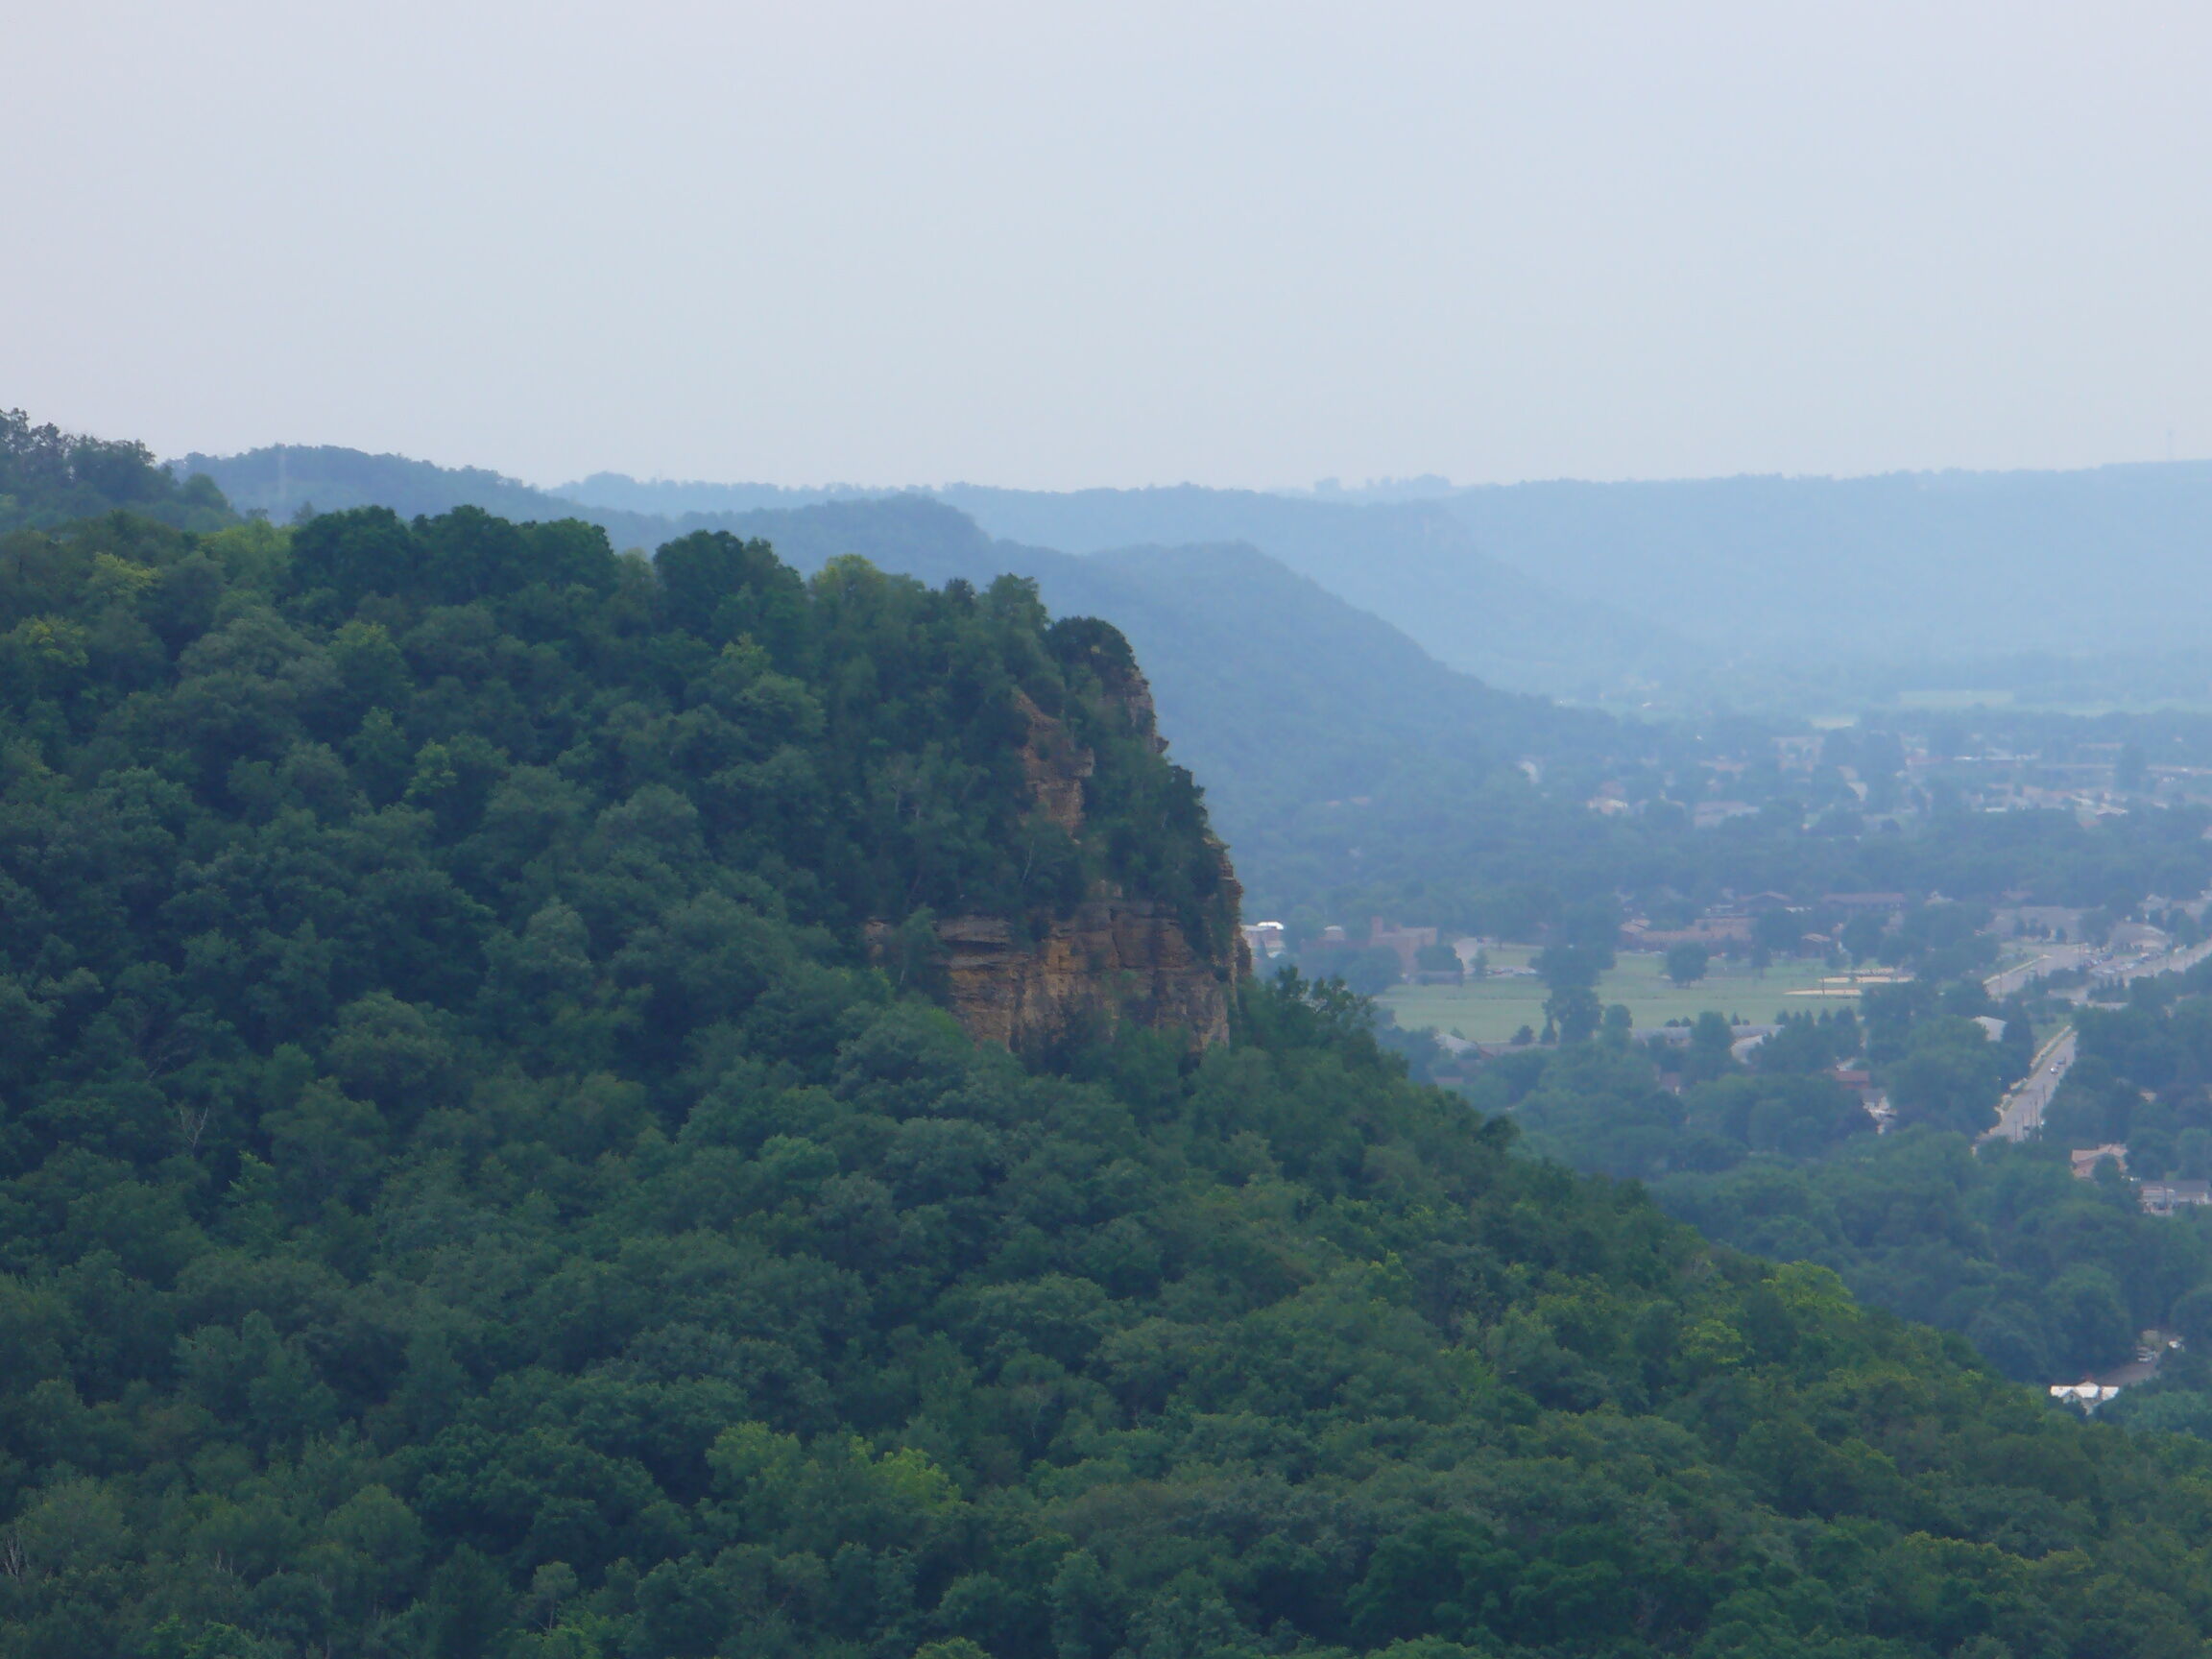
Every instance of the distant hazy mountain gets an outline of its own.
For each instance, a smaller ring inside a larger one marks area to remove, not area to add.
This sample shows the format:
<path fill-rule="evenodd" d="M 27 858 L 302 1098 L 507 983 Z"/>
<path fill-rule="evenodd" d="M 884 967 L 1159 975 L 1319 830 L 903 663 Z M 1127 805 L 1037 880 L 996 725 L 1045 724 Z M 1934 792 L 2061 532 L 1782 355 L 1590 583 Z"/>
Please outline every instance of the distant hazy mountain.
<path fill-rule="evenodd" d="M 1665 630 L 1596 597 L 1566 595 L 1535 575 L 1491 556 L 1446 503 L 1433 500 L 1342 503 L 1334 500 L 1194 487 L 1052 493 L 956 485 L 936 492 L 995 535 L 1079 553 L 1136 543 L 1248 542 L 1348 601 L 1394 624 L 1442 662 L 1515 687 L 1565 695 L 1594 695 L 1636 672 L 1668 673 L 1688 654 Z"/>
<path fill-rule="evenodd" d="M 2042 701 L 2141 702 L 2212 697 L 2212 462 L 2052 472 L 1918 473 L 1850 479 L 1758 477 L 1659 483 L 1543 483 L 1444 491 L 1433 478 L 1289 496 L 1191 488 L 1046 493 L 956 487 L 939 492 L 996 534 L 1079 550 L 1135 541 L 1245 540 L 1407 633 L 1440 660 L 1503 684 L 1625 704 L 1650 696 L 1677 708 L 1717 697 L 1755 707 L 1832 710 L 1877 703 L 1901 691 L 1963 685 Z"/>
<path fill-rule="evenodd" d="M 1388 619 L 1442 661 L 1504 685 L 1560 694 L 1593 696 L 1616 690 L 1634 672 L 1671 673 L 1689 656 L 1686 648 L 1646 620 L 1635 620 L 1600 600 L 1567 597 L 1536 577 L 1489 556 L 1438 495 L 1452 486 L 1426 478 L 1351 490 L 1323 486 L 1308 496 L 1184 487 L 1135 491 L 1027 492 L 961 485 L 942 487 L 931 493 L 967 513 L 995 537 L 1082 555 L 1120 546 L 1249 543 L 1357 606 Z M 647 483 L 605 472 L 561 487 L 559 494 L 596 508 L 663 513 L 696 524 L 734 512 L 804 506 L 869 494 L 847 485 L 806 492 L 755 484 Z"/>
<path fill-rule="evenodd" d="M 722 526 L 742 513 L 770 507 L 790 508 L 853 493 L 841 491 L 782 491 L 773 486 L 696 486 L 645 484 L 606 472 L 557 491 L 546 491 L 481 468 L 450 468 L 392 454 L 373 454 L 342 446 L 275 445 L 226 457 L 193 454 L 167 464 L 178 477 L 203 472 L 214 480 L 238 512 L 263 511 L 276 519 L 288 519 L 304 507 L 328 512 L 368 505 L 384 505 L 407 517 L 443 513 L 469 504 L 521 521 L 576 517 L 603 525 L 618 547 L 652 548 L 691 529 Z M 709 512 L 676 508 L 688 491 L 725 502 Z"/>
<path fill-rule="evenodd" d="M 1662 483 L 1543 483 L 1460 491 L 1442 504 L 1488 553 L 1571 594 L 1618 606 L 1672 633 L 1737 653 L 1761 655 L 2149 651 L 2200 644 L 2212 624 L 2212 463 L 2174 463 L 2059 472 L 1941 472 L 1844 479 L 1761 477 Z"/>
<path fill-rule="evenodd" d="M 1549 483 L 1456 489 L 1431 477 L 1288 495 L 1191 487 L 1056 493 L 950 485 L 933 492 L 998 538 L 1078 554 L 1129 545 L 1247 543 L 1399 629 L 1439 661 L 1500 685 L 1589 700 L 1681 707 L 1717 697 L 1765 709 L 1851 709 L 1915 689 L 2004 690 L 2029 701 L 2128 702 L 2212 698 L 2212 462 L 2053 472 L 1901 474 L 1859 479 L 1753 477 L 1668 483 Z M 225 459 L 190 457 L 237 505 L 287 516 L 304 498 L 325 507 L 379 498 L 407 512 L 439 511 L 462 498 L 522 517 L 572 512 L 603 523 L 622 545 L 649 545 L 676 529 L 726 522 L 732 514 L 860 499 L 854 490 L 640 482 L 601 472 L 551 494 L 495 475 L 339 450 L 291 448 Z"/>
<path fill-rule="evenodd" d="M 303 505 L 330 512 L 367 505 L 385 505 L 406 517 L 442 513 L 460 505 L 474 505 L 518 520 L 573 515 L 573 508 L 551 493 L 481 468 L 446 468 L 392 454 L 377 454 L 333 445 L 274 445 L 222 458 L 194 453 L 168 464 L 179 476 L 202 472 L 213 478 L 239 512 L 258 510 L 280 521 L 292 517 Z"/>
<path fill-rule="evenodd" d="M 638 480 L 625 474 L 602 471 L 554 488 L 552 493 L 586 505 L 672 517 L 805 506 L 831 500 L 899 493 L 894 488 L 834 485 L 812 489 L 755 483 L 712 483 L 692 481 Z"/>

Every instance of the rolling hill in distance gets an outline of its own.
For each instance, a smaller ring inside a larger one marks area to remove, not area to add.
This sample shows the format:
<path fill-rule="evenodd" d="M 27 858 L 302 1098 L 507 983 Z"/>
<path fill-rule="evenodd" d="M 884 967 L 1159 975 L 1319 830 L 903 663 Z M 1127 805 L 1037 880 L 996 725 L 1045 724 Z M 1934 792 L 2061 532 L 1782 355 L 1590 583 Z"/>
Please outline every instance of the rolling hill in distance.
<path fill-rule="evenodd" d="M 1623 484 L 1536 483 L 1459 491 L 1440 502 L 1489 554 L 1575 596 L 1602 599 L 1703 646 L 1781 652 L 1838 648 L 1943 654 L 2091 650 L 2115 645 L 2160 651 L 2198 643 L 2209 605 L 2201 572 L 2212 544 L 2212 463 L 2186 462 L 2060 471 L 1901 473 L 1845 479 L 1760 477 Z"/>
<path fill-rule="evenodd" d="M 1624 671 L 1662 676 L 1685 659 L 1684 642 L 1599 598 L 1565 593 L 1529 570 L 1494 557 L 1449 509 L 1431 501 L 1345 505 L 1253 492 L 1181 487 L 1132 491 L 1099 490 L 1052 494 L 957 485 L 937 492 L 995 535 L 1086 554 L 1132 544 L 1248 541 L 1352 603 L 1395 624 L 1441 662 L 1520 689 L 1596 698 Z"/>
<path fill-rule="evenodd" d="M 994 539 L 1082 556 L 1133 545 L 1249 544 L 1402 632 L 1439 662 L 1503 686 L 1618 709 L 1683 711 L 1719 704 L 1782 713 L 1846 713 L 1924 694 L 2054 708 L 2212 704 L 2212 660 L 2200 646 L 2212 611 L 2198 575 L 2212 540 L 2212 463 L 2145 464 L 2063 471 L 1900 473 L 1856 478 L 1754 476 L 1661 482 L 1542 482 L 1455 489 L 1441 479 L 1300 494 L 1186 487 L 1049 493 L 956 484 L 926 491 L 649 481 L 603 472 L 544 491 L 478 469 L 448 469 L 344 449 L 289 447 L 183 463 L 214 476 L 233 501 L 285 517 L 305 501 L 325 509 L 376 501 L 411 515 L 469 503 L 527 517 L 575 513 L 603 524 L 620 544 L 651 545 L 681 530 L 730 524 L 737 515 L 926 493 L 963 511 Z"/>
<path fill-rule="evenodd" d="M 1764 477 L 1619 483 L 1558 481 L 1461 489 L 1407 499 L 1391 491 L 1292 497 L 1190 488 L 1054 494 L 952 487 L 941 492 L 994 533 L 1082 552 L 1131 541 L 1237 536 L 1405 630 L 1440 661 L 1506 685 L 1626 709 L 1726 702 L 1783 712 L 1840 712 L 1919 691 L 1963 691 L 2050 705 L 2203 703 L 2212 696 L 2212 662 L 2200 650 L 2212 611 L 2200 574 L 2212 541 L 2212 463 L 2173 463 L 2061 471 L 1898 473 L 1865 478 Z"/>
<path fill-rule="evenodd" d="M 459 470 L 340 449 L 293 450 L 225 460 L 195 456 L 181 467 L 212 475 L 238 507 L 271 511 L 384 505 L 409 517 L 472 504 L 521 518 L 587 517 L 605 526 L 617 542 L 651 547 L 701 527 L 768 540 L 793 567 L 809 574 L 839 554 L 859 553 L 880 567 L 939 585 L 958 577 L 982 588 L 1002 572 L 1031 577 L 1053 613 L 1097 614 L 1123 630 L 1145 665 L 1175 757 L 1205 782 L 1215 819 L 1234 847 L 1258 904 L 1280 897 L 1275 843 L 1301 809 L 1387 793 L 1393 780 L 1414 774 L 1451 780 L 1461 794 L 1488 782 L 1517 789 L 1522 756 L 1595 757 L 1640 739 L 1608 716 L 1494 687 L 1437 661 L 1404 632 L 1246 542 L 1132 546 L 1078 554 L 993 538 L 967 512 L 920 492 L 846 496 L 732 511 L 650 515 L 552 495 L 480 469 Z"/>
<path fill-rule="evenodd" d="M 754 485 L 649 484 L 606 472 L 545 492 L 479 469 L 450 469 L 351 450 L 285 446 L 225 458 L 192 455 L 177 466 L 212 475 L 234 504 L 286 517 L 304 503 L 325 511 L 378 503 L 409 516 L 468 504 L 520 517 L 580 516 L 604 525 L 618 543 L 649 546 L 694 528 L 725 528 L 758 535 L 750 515 L 906 494 L 929 494 L 969 516 L 993 538 L 1081 555 L 1127 546 L 1248 543 L 1347 601 L 1394 624 L 1441 662 L 1518 689 L 1598 700 L 1625 666 L 1662 676 L 1686 658 L 1682 644 L 1599 603 L 1568 596 L 1484 554 L 1461 522 L 1434 503 L 1330 504 L 1259 493 L 1180 488 L 1156 491 L 1091 491 L 1063 495 L 955 486 L 932 492 L 865 490 L 846 485 L 809 492 Z"/>
<path fill-rule="evenodd" d="M 1716 692 L 1742 702 L 1882 701 L 1914 688 L 2003 691 L 2052 702 L 2203 700 L 2212 682 L 2199 649 L 2208 616 L 2197 573 L 2212 542 L 2212 463 L 2182 462 L 2049 471 L 1897 473 L 1855 478 L 1757 476 L 1656 482 L 1551 481 L 1455 489 L 1442 479 L 1295 495 L 1190 487 L 1041 493 L 955 485 L 937 491 L 995 535 L 1081 553 L 1138 542 L 1244 540 L 1407 632 L 1441 661 L 1520 688 L 1632 706 L 1639 680 L 1671 703 Z M 675 514 L 769 502 L 762 486 L 647 485 L 601 473 L 560 492 L 586 502 Z"/>

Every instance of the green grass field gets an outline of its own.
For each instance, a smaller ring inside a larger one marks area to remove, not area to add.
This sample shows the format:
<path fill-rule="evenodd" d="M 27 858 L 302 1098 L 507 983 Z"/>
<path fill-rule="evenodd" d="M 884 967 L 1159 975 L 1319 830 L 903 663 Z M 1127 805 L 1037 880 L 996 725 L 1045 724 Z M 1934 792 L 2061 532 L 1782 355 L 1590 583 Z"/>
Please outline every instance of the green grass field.
<path fill-rule="evenodd" d="M 1647 1029 L 1713 1010 L 1754 1023 L 1770 1022 L 1779 1010 L 1811 1011 L 1856 1002 L 1856 991 L 1832 989 L 1821 995 L 1790 995 L 1821 992 L 1820 981 L 1833 972 L 1817 961 L 1780 961 L 1763 973 L 1715 957 L 1706 980 L 1679 990 L 1667 979 L 1657 953 L 1623 953 L 1598 988 L 1602 1003 L 1626 1005 L 1638 1029 Z M 1381 998 L 1403 1027 L 1445 1030 L 1478 1042 L 1507 1042 L 1522 1024 L 1541 1032 L 1547 990 L 1535 976 L 1492 977 L 1459 986 L 1400 986 Z M 1534 948 L 1504 946 L 1490 950 L 1491 967 L 1527 966 Z"/>

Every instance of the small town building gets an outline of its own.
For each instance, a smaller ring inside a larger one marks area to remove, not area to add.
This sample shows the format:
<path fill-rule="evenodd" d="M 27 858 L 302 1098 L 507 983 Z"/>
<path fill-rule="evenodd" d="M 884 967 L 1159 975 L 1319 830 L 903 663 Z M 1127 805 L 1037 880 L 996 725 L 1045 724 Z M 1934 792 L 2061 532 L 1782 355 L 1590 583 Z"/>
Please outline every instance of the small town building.
<path fill-rule="evenodd" d="M 2139 1195 L 2143 1210 L 2150 1214 L 2170 1215 L 2179 1210 L 2212 1204 L 2212 1184 L 2202 1180 L 2147 1180 L 2140 1185 Z"/>
<path fill-rule="evenodd" d="M 2107 1371 L 2087 1376 L 2078 1382 L 2051 1384 L 2048 1391 L 2053 1399 L 2076 1405 L 2090 1412 L 2118 1396 L 2124 1389 L 2156 1378 L 2166 1354 L 2183 1347 L 2181 1339 L 2160 1329 L 2140 1332 L 2133 1360 Z"/>
<path fill-rule="evenodd" d="M 1391 950 L 1399 956 L 1402 974 L 1409 977 L 1415 973 L 1417 951 L 1439 942 L 1436 927 L 1406 927 L 1388 925 L 1379 917 L 1371 919 L 1368 947 Z"/>
<path fill-rule="evenodd" d="M 1255 964 L 1263 963 L 1284 954 L 1286 950 L 1285 926 L 1278 921 L 1263 921 L 1244 926 L 1242 931 Z"/>
<path fill-rule="evenodd" d="M 2125 1143 L 2108 1143 L 2093 1147 L 2074 1150 L 2069 1153 L 2072 1172 L 2078 1179 L 2093 1180 L 2098 1164 L 2110 1160 L 2124 1176 L 2127 1169 L 2127 1148 Z"/>

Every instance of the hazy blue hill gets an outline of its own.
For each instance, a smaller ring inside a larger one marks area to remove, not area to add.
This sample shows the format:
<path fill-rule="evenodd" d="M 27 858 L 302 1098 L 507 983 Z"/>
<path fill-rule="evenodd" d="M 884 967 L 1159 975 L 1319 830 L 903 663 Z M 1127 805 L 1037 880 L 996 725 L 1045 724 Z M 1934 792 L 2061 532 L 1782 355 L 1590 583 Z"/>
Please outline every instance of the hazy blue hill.
<path fill-rule="evenodd" d="M 1044 555 L 1046 551 L 995 542 L 972 518 L 924 494 L 908 493 L 874 498 L 829 501 L 795 508 L 691 516 L 681 521 L 771 541 L 783 560 L 808 574 L 832 557 L 855 553 L 881 566 L 939 585 L 957 576 L 977 583 L 1015 567 L 1009 559 Z"/>
<path fill-rule="evenodd" d="M 795 508 L 841 498 L 874 496 L 891 493 L 885 489 L 850 485 L 805 488 L 743 482 L 728 483 L 664 480 L 642 481 L 620 473 L 602 471 L 555 487 L 552 493 L 589 506 L 672 517 L 745 512 L 762 509 Z"/>
<path fill-rule="evenodd" d="M 1905 473 L 1862 478 L 1762 477 L 1637 483 L 1551 482 L 1478 488 L 1410 499 L 1428 487 L 1283 496 L 1191 487 L 1052 494 L 958 486 L 940 493 L 996 534 L 1083 551 L 1127 542 L 1244 540 L 1402 629 L 1440 660 L 1506 685 L 1634 703 L 1653 682 L 1664 705 L 1682 709 L 1715 696 L 1761 707 L 1843 709 L 1966 680 L 2047 702 L 2203 700 L 2212 676 L 2201 643 L 2212 625 L 2212 596 L 2201 576 L 2212 542 L 2212 462 L 2055 471 Z"/>
<path fill-rule="evenodd" d="M 2176 463 L 2066 471 L 1903 473 L 1852 479 L 1760 477 L 1657 483 L 1544 483 L 1467 490 L 1444 504 L 1489 553 L 1575 595 L 1613 603 L 1671 632 L 1747 654 L 2070 652 L 2166 650 L 2200 644 L 2212 613 L 2203 567 L 2212 547 L 2212 463 Z"/>
<path fill-rule="evenodd" d="M 449 468 L 421 460 L 333 445 L 274 445 L 223 458 L 193 454 L 168 464 L 177 476 L 202 472 L 213 479 L 239 512 L 261 511 L 282 522 L 306 506 L 328 513 L 365 506 L 385 506 L 409 518 L 472 506 L 524 522 L 577 518 L 603 526 L 617 546 L 650 549 L 695 529 L 726 529 L 749 536 L 769 534 L 768 524 L 790 528 L 781 517 L 759 517 L 817 503 L 860 505 L 862 493 L 844 489 L 803 491 L 761 485 L 718 486 L 644 483 L 605 472 L 549 492 L 479 467 Z M 802 533 L 828 535 L 847 521 L 833 518 L 801 526 Z M 878 545 L 880 534 L 855 519 L 852 533 Z M 837 551 L 859 551 L 821 542 L 808 567 Z"/>
<path fill-rule="evenodd" d="M 482 468 L 448 468 L 394 454 L 373 454 L 338 445 L 268 445 L 226 458 L 193 453 L 170 465 L 178 472 L 203 472 L 214 479 L 239 511 L 260 510 L 278 519 L 288 519 L 305 504 L 325 512 L 373 505 L 387 506 L 406 517 L 434 515 L 463 504 L 541 518 L 563 508 L 549 493 Z"/>
<path fill-rule="evenodd" d="M 2202 650 L 2212 608 L 2200 573 L 2212 543 L 2212 462 L 2057 472 L 1900 474 L 1856 479 L 1757 477 L 1652 483 L 1550 482 L 1431 493 L 1441 481 L 1296 496 L 1191 487 L 1056 493 L 953 485 L 931 493 L 973 517 L 988 538 L 1087 556 L 1117 547 L 1247 543 L 1403 632 L 1439 661 L 1521 690 L 1685 709 L 1718 696 L 1750 707 L 1840 709 L 1881 702 L 1902 687 L 2010 686 L 2027 699 L 2126 703 L 2207 695 L 2212 668 Z M 618 546 L 650 546 L 692 528 L 744 528 L 756 514 L 867 506 L 856 489 L 643 482 L 604 472 L 547 493 L 493 473 L 335 448 L 288 447 L 175 464 L 209 474 L 236 505 L 288 518 L 304 500 L 325 508 L 379 502 L 410 516 L 469 503 L 519 517 L 582 517 L 606 528 Z"/>
<path fill-rule="evenodd" d="M 1484 787 L 1527 794 L 1513 762 L 1527 753 L 1551 757 L 1616 753 L 1644 734 L 1606 716 L 1497 689 L 1436 661 L 1395 627 L 1352 606 L 1246 543 L 1120 549 L 1079 558 L 1060 554 L 1033 567 L 1048 608 L 1107 615 L 1127 635 L 1153 675 L 1165 728 L 1176 738 L 1176 755 L 1207 783 L 1215 821 L 1231 838 L 1254 905 L 1272 914 L 1314 891 L 1306 822 L 1345 803 L 1396 795 L 1416 777 L 1424 793 L 1471 800 Z"/>
<path fill-rule="evenodd" d="M 1434 492 L 1450 489 L 1439 479 L 1408 484 L 1409 495 L 1388 491 L 1305 497 L 1189 486 L 1055 493 L 951 484 L 929 493 L 968 514 L 994 538 L 1082 555 L 1134 545 L 1251 544 L 1359 608 L 1384 617 L 1441 661 L 1519 688 L 1585 696 L 1617 689 L 1623 670 L 1672 671 L 1685 654 L 1675 640 L 1600 601 L 1562 596 L 1542 581 L 1488 556 Z M 851 502 L 870 493 L 846 485 L 797 491 L 769 485 L 641 482 L 619 474 L 602 473 L 559 488 L 561 496 L 601 510 L 666 514 L 686 525 L 732 525 L 745 513 Z"/>
<path fill-rule="evenodd" d="M 1567 596 L 1526 569 L 1492 557 L 1447 503 L 1426 500 L 1346 505 L 1316 499 L 1188 486 L 1048 493 L 954 484 L 936 493 L 995 535 L 1082 554 L 1125 545 L 1245 541 L 1401 629 L 1444 663 L 1517 688 L 1580 696 L 1617 684 L 1624 671 L 1666 671 L 1679 664 L 1684 649 L 1663 629 L 1599 595 Z"/>

